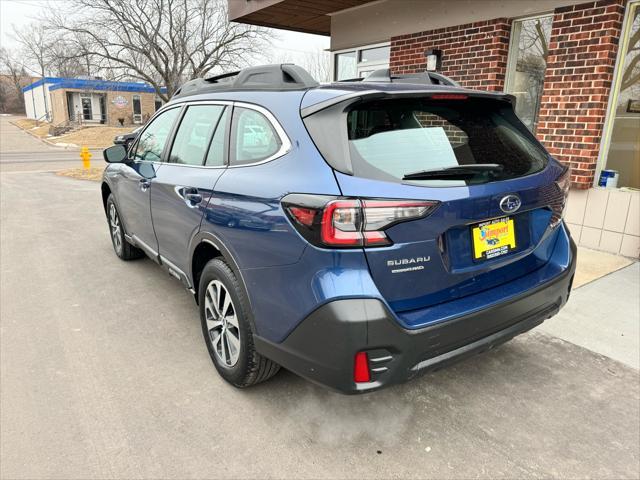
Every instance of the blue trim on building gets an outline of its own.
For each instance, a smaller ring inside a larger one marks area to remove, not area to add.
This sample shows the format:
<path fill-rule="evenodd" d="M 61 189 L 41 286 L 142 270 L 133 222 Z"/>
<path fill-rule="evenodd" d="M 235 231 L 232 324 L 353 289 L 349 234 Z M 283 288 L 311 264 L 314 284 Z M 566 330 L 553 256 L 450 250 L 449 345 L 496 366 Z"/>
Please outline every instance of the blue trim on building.
<path fill-rule="evenodd" d="M 25 87 L 21 91 L 26 92 L 45 84 L 50 84 L 49 91 L 60 89 L 72 89 L 91 90 L 110 91 L 154 93 L 155 89 L 149 84 L 133 82 L 122 82 L 101 80 L 69 78 L 45 77 Z M 162 93 L 166 92 L 166 88 L 162 87 Z"/>
<path fill-rule="evenodd" d="M 45 77 L 38 80 L 33 83 L 22 88 L 22 91 L 25 92 L 29 91 L 42 85 L 45 83 L 53 84 L 57 84 L 66 79 L 62 78 L 50 77 Z"/>

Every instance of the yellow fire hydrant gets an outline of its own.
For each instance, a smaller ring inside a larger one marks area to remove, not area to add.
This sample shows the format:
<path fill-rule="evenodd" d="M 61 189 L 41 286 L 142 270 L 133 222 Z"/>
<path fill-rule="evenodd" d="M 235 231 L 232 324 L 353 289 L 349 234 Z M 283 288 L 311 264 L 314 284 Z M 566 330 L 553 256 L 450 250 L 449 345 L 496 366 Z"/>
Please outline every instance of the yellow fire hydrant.
<path fill-rule="evenodd" d="M 89 151 L 88 147 L 84 146 L 81 148 L 80 155 L 81 160 L 82 158 L 83 165 L 83 169 L 85 170 L 89 170 L 91 165 L 90 164 L 90 160 L 92 156 L 92 155 Z"/>

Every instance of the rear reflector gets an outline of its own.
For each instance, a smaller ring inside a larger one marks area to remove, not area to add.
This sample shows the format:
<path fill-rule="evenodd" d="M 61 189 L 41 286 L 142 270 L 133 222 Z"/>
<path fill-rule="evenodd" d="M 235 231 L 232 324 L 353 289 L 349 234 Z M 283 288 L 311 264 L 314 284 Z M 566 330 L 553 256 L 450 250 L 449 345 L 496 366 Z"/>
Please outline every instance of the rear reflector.
<path fill-rule="evenodd" d="M 354 382 L 359 383 L 366 383 L 371 381 L 368 360 L 368 356 L 366 352 L 358 352 L 355 357 L 354 366 Z"/>
<path fill-rule="evenodd" d="M 317 213 L 315 209 L 291 206 L 289 210 L 297 221 L 301 224 L 311 228 L 316 214 Z"/>

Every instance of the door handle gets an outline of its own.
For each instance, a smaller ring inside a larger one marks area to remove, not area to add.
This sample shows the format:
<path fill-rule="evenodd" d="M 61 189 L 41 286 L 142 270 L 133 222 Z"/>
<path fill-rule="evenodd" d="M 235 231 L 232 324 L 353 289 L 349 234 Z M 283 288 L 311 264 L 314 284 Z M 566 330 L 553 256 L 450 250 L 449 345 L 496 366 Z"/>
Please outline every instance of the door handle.
<path fill-rule="evenodd" d="M 202 202 L 203 198 L 201 194 L 199 193 L 197 188 L 184 188 L 184 199 L 188 206 L 194 206 Z"/>
<path fill-rule="evenodd" d="M 149 189 L 150 185 L 150 181 L 145 179 L 141 179 L 139 182 L 139 187 L 142 192 L 146 192 Z"/>

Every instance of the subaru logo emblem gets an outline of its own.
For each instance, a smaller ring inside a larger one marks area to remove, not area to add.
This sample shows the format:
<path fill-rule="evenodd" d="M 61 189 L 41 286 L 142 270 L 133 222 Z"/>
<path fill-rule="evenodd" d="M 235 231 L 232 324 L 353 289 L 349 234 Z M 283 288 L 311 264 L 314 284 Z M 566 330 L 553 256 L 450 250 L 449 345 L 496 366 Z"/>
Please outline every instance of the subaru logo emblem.
<path fill-rule="evenodd" d="M 516 195 L 512 194 L 504 197 L 500 201 L 499 205 L 502 211 L 506 213 L 512 213 L 516 211 L 520 208 L 521 204 L 521 199 Z"/>

